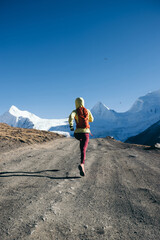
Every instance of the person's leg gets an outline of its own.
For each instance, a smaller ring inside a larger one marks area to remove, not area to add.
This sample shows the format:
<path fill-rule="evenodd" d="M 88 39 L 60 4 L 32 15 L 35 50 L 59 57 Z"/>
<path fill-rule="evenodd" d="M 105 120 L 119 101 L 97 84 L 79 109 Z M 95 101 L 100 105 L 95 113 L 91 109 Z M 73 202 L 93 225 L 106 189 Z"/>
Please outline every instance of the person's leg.
<path fill-rule="evenodd" d="M 84 133 L 81 141 L 80 142 L 81 156 L 81 164 L 84 164 L 85 162 L 86 155 L 86 151 L 88 146 L 89 138 L 89 133 Z"/>
<path fill-rule="evenodd" d="M 81 133 L 74 133 L 74 137 L 78 140 L 80 140 L 78 141 L 82 140 L 82 138 Z"/>
<path fill-rule="evenodd" d="M 80 169 L 80 174 L 81 176 L 85 176 L 85 174 L 84 165 L 86 156 L 86 152 L 89 140 L 89 133 L 77 133 L 73 135 L 75 136 L 75 138 L 80 141 L 80 145 L 81 157 L 81 163 L 78 167 L 79 171 Z"/>
<path fill-rule="evenodd" d="M 82 160 L 82 155 L 83 147 L 82 140 L 83 136 L 82 133 L 74 133 L 74 137 L 78 140 L 80 141 L 80 146 L 81 158 Z"/>
<path fill-rule="evenodd" d="M 85 176 L 85 172 L 84 165 L 86 156 L 86 152 L 89 140 L 89 134 L 87 134 L 83 133 L 82 136 L 82 140 L 80 141 L 81 157 L 81 163 L 78 168 L 79 168 L 80 172 L 81 177 L 82 176 Z"/>
<path fill-rule="evenodd" d="M 80 145 L 81 159 L 81 164 L 83 161 L 83 156 L 84 158 L 83 154 L 84 140 L 82 137 L 80 141 Z"/>

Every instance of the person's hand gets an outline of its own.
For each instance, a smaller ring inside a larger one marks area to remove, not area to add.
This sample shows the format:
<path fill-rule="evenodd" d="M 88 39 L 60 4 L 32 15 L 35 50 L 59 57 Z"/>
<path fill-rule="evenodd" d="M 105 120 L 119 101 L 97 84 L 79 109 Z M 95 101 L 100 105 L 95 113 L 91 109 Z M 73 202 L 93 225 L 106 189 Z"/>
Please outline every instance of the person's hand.
<path fill-rule="evenodd" d="M 72 126 L 70 126 L 70 130 L 73 131 L 74 131 L 74 127 Z"/>

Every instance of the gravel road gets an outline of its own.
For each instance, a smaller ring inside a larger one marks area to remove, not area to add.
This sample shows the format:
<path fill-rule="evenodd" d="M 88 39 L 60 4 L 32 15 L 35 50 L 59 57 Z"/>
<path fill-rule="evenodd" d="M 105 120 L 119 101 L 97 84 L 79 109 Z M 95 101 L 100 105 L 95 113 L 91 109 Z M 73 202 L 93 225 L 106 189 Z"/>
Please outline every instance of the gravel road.
<path fill-rule="evenodd" d="M 160 150 L 152 149 L 148 149 L 143 146 L 137 146 L 123 143 L 109 139 L 91 139 L 88 148 L 85 168 L 86 172 L 86 176 L 82 178 L 79 174 L 78 167 L 80 157 L 79 144 L 76 139 L 68 138 L 63 138 L 47 143 L 27 146 L 0 153 L 0 240 L 75 240 L 139 240 L 159 240 L 160 232 L 160 188 L 159 184 L 160 180 Z"/>

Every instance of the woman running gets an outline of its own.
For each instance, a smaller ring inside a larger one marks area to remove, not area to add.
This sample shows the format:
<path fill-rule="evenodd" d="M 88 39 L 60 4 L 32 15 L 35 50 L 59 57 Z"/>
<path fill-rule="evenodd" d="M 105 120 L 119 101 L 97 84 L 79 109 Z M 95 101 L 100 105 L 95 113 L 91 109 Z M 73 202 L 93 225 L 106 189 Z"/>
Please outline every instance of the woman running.
<path fill-rule="evenodd" d="M 81 164 L 78 167 L 81 176 L 85 176 L 85 171 L 84 167 L 86 155 L 87 145 L 88 147 L 90 129 L 89 122 L 93 122 L 93 117 L 90 111 L 84 107 L 84 99 L 80 97 L 75 100 L 76 110 L 73 110 L 69 117 L 69 123 L 71 131 L 74 131 L 73 124 L 74 118 L 76 122 L 76 129 L 74 133 L 74 137 L 78 140 L 80 141 L 81 160 Z"/>

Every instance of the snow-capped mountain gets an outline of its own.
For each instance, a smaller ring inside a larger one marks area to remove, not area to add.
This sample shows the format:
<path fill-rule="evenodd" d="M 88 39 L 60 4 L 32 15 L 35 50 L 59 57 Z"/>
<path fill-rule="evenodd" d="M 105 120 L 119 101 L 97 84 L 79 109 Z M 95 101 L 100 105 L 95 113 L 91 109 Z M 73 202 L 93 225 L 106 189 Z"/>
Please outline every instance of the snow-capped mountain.
<path fill-rule="evenodd" d="M 1 116 L 0 117 L 0 122 L 9 124 L 11 126 L 15 127 L 28 128 L 32 128 L 36 129 L 41 130 L 53 131 L 61 133 L 67 136 L 69 136 L 69 134 L 68 119 L 43 119 L 27 111 L 22 111 L 17 108 L 18 107 L 13 106 L 9 109 L 10 110 L 6 112 Z M 60 129 L 59 127 L 60 125 Z"/>
<path fill-rule="evenodd" d="M 100 137 L 113 136 L 115 139 L 123 141 L 142 132 L 153 124 L 160 120 L 160 90 L 150 93 L 137 99 L 131 108 L 127 111 L 123 113 L 119 113 L 115 111 L 110 109 L 102 103 L 98 102 L 91 110 L 94 117 L 94 122 L 90 124 L 93 137 Z M 6 123 L 10 125 L 10 126 L 28 128 L 35 128 L 35 129 L 52 131 L 64 134 L 68 136 L 70 132 L 68 124 L 68 119 L 43 119 L 27 111 L 22 111 L 13 105 L 9 110 L 0 117 L 0 122 Z"/>
<path fill-rule="evenodd" d="M 34 128 L 34 122 L 35 122 L 41 119 L 35 115 L 31 113 L 26 111 L 22 111 L 17 108 L 18 107 L 13 106 L 9 109 L 10 110 L 6 112 L 1 116 L 0 117 L 0 122 L 6 123 L 10 125 L 11 126 L 15 127 L 30 128 Z"/>
<path fill-rule="evenodd" d="M 116 119 L 116 112 L 113 110 L 111 110 L 106 106 L 102 103 L 100 102 L 98 102 L 92 109 L 91 111 L 94 116 L 95 119 L 103 120 L 104 119 L 108 121 Z"/>
<path fill-rule="evenodd" d="M 148 94 L 137 99 L 129 111 L 130 112 L 134 113 L 137 112 L 150 113 L 148 114 L 156 113 L 160 108 L 160 90 L 156 91 L 149 93 Z"/>
<path fill-rule="evenodd" d="M 95 105 L 91 110 L 95 119 L 92 125 L 92 134 L 97 137 L 112 136 L 118 140 L 124 141 L 131 136 L 136 135 L 140 133 L 149 127 L 153 124 L 160 120 L 160 90 L 153 92 L 148 94 L 142 97 L 138 98 L 131 108 L 127 111 L 123 113 L 119 113 L 111 110 L 100 102 Z"/>

